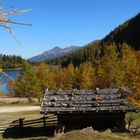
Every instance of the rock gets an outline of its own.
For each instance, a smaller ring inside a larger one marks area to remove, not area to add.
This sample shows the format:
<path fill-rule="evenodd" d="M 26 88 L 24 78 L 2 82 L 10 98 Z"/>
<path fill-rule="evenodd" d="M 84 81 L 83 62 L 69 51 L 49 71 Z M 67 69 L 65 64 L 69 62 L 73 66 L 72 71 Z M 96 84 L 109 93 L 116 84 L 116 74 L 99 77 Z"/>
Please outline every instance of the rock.
<path fill-rule="evenodd" d="M 106 133 L 112 133 L 111 129 L 107 129 L 103 132 Z"/>
<path fill-rule="evenodd" d="M 91 126 L 86 128 L 85 128 L 81 130 L 81 132 L 85 132 L 94 131 L 92 127 Z"/>

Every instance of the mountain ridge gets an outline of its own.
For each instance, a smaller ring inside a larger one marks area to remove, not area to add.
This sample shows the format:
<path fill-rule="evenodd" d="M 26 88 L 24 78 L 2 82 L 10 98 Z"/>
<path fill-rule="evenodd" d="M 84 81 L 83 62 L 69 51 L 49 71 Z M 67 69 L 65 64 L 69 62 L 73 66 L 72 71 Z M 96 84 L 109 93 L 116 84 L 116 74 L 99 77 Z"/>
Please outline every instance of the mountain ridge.
<path fill-rule="evenodd" d="M 92 61 L 93 63 L 97 63 L 94 61 L 98 61 L 104 54 L 104 52 L 105 46 L 113 44 L 116 44 L 118 51 L 120 51 L 121 47 L 120 47 L 124 42 L 131 46 L 134 50 L 140 50 L 140 27 L 139 29 L 140 21 L 140 13 L 138 13 L 138 14 L 125 22 L 117 27 L 102 39 L 94 42 L 94 41 L 82 47 L 79 50 L 63 55 L 56 57 L 49 58 L 45 61 L 50 64 L 54 64 L 59 65 L 66 66 L 70 63 L 72 63 L 76 66 L 78 66 L 82 63 L 86 61 Z"/>
<path fill-rule="evenodd" d="M 66 66 L 70 63 L 72 63 L 75 65 L 73 66 L 78 66 L 82 63 L 88 61 L 92 61 L 92 63 L 95 63 L 101 59 L 101 58 L 104 54 L 104 50 L 106 46 L 113 44 L 115 44 L 117 47 L 118 52 L 119 52 L 121 48 L 121 44 L 126 43 L 133 49 L 137 51 L 138 50 L 140 50 L 140 27 L 139 29 L 140 23 L 140 13 L 138 13 L 138 14 L 125 22 L 117 27 L 102 39 L 98 41 L 95 43 L 90 43 L 83 48 L 78 51 L 70 53 L 70 54 L 66 56 L 60 57 L 56 59 L 47 60 L 47 63 L 51 64 L 52 63 L 57 65 L 57 64 L 61 65 L 65 67 Z"/>
<path fill-rule="evenodd" d="M 60 57 L 66 55 L 67 55 L 72 52 L 74 52 L 80 49 L 82 47 L 76 46 L 71 46 L 64 48 L 58 47 L 60 46 L 55 46 L 55 47 L 42 53 L 42 54 L 32 57 L 28 59 L 30 62 L 37 62 L 44 61 L 48 59 Z"/>
<path fill-rule="evenodd" d="M 125 22 L 117 27 L 106 36 L 103 38 L 103 42 L 110 44 L 111 42 L 115 42 L 117 44 L 125 42 L 130 45 L 136 50 L 140 50 L 140 27 L 139 29 L 140 23 L 140 13 L 138 13 L 138 14 Z"/>

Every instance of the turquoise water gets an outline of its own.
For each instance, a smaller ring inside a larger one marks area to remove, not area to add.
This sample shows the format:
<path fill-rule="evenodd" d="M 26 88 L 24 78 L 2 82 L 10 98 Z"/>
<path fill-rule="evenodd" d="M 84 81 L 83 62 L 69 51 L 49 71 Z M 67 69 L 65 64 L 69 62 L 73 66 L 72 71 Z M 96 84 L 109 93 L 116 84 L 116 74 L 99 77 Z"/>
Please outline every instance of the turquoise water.
<path fill-rule="evenodd" d="M 7 70 L 3 72 L 5 72 L 5 76 L 4 74 L 0 72 L 0 78 L 1 82 L 0 87 L 0 91 L 1 93 L 5 93 L 9 92 L 9 89 L 8 84 L 7 84 L 10 77 L 15 80 L 16 80 L 17 77 L 21 75 L 22 71 L 20 70 Z"/>

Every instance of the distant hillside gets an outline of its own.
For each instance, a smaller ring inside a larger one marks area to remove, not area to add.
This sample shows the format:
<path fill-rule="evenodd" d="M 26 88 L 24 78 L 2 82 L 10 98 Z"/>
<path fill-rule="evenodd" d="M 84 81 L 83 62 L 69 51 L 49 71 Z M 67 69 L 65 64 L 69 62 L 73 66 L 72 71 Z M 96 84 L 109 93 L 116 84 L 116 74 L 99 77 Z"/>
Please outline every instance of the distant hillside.
<path fill-rule="evenodd" d="M 46 51 L 43 53 L 39 55 L 33 57 L 28 60 L 31 62 L 37 62 L 44 61 L 51 58 L 56 58 L 70 54 L 72 52 L 74 52 L 80 49 L 80 47 L 78 46 L 69 46 L 71 47 L 62 48 L 58 47 L 54 47 L 53 49 Z"/>
<path fill-rule="evenodd" d="M 104 38 L 102 42 L 104 43 L 108 43 L 109 44 L 113 42 L 115 42 L 117 44 L 125 42 L 130 45 L 136 50 L 140 50 L 140 13 L 131 19 L 127 21 L 123 24 L 118 27 L 108 35 Z"/>
<path fill-rule="evenodd" d="M 77 66 L 84 62 L 88 60 L 88 61 L 92 61 L 93 63 L 99 60 L 103 55 L 104 50 L 105 46 L 111 44 L 115 43 L 118 47 L 118 49 L 122 49 L 120 48 L 119 47 L 120 45 L 118 44 L 123 44 L 121 43 L 125 42 L 130 45 L 132 45 L 130 46 L 136 50 L 140 50 L 140 13 L 131 19 L 127 21 L 123 24 L 117 27 L 114 31 L 110 32 L 107 36 L 102 39 L 102 40 L 94 42 L 95 43 L 90 43 L 83 48 L 76 52 L 74 52 L 66 56 L 61 57 L 56 59 L 50 59 L 46 61 L 50 64 L 52 63 L 55 64 L 61 64 L 62 66 L 66 66 L 70 63 L 72 62 L 75 66 Z"/>

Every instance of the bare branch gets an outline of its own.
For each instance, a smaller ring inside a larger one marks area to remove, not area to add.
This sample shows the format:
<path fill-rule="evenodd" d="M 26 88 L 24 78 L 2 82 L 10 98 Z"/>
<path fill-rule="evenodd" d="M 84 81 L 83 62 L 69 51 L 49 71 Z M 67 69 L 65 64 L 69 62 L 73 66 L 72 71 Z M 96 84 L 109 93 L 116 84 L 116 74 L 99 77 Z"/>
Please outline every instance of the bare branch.
<path fill-rule="evenodd" d="M 12 28 L 8 26 L 8 25 L 0 23 L 0 26 L 8 29 L 10 29 Z"/>
<path fill-rule="evenodd" d="M 0 19 L 1 22 L 10 23 L 15 24 L 22 25 L 33 26 L 31 24 L 27 24 L 25 23 L 12 21 L 8 19 Z"/>
<path fill-rule="evenodd" d="M 17 11 L 13 10 L 8 12 L 8 14 L 12 14 L 10 15 L 17 14 L 23 14 L 23 13 L 31 11 L 33 9 L 27 9 L 25 10 L 21 10 Z"/>
<path fill-rule="evenodd" d="M 13 37 L 18 43 L 19 44 L 20 44 L 19 40 L 18 40 L 14 31 L 15 30 L 9 29 L 8 29 L 10 33 Z"/>
<path fill-rule="evenodd" d="M 22 25 L 31 26 L 31 24 L 29 24 L 21 22 L 13 21 L 9 19 L 8 18 L 9 15 L 15 15 L 24 13 L 32 10 L 33 9 L 21 10 L 8 10 L 1 7 L 0 8 L 0 26 L 5 28 L 8 29 L 8 30 L 10 33 L 19 44 L 18 38 L 17 40 L 16 35 L 14 31 L 10 25 L 11 24 L 15 24 Z M 0 5 L 2 5 L 1 2 Z"/>

